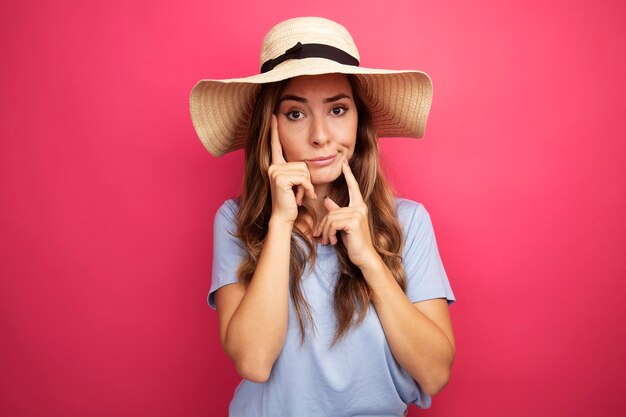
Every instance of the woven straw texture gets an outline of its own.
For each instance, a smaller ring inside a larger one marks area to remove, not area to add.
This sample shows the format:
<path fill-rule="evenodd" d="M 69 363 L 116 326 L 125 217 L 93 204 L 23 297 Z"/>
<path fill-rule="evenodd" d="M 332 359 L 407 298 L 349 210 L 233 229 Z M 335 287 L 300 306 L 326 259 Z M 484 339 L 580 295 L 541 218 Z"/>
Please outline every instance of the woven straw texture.
<path fill-rule="evenodd" d="M 421 71 L 373 69 L 341 64 L 325 58 L 288 59 L 268 72 L 244 78 L 221 80 L 201 80 L 193 87 L 190 97 L 190 109 L 193 125 L 202 143 L 211 154 L 219 156 L 243 147 L 247 128 L 260 84 L 280 81 L 302 75 L 315 75 L 332 73 L 355 74 L 363 88 L 364 98 L 372 113 L 378 137 L 422 137 L 432 100 L 432 84 L 428 75 Z M 359 59 L 358 51 L 348 31 L 342 26 L 327 19 L 308 17 L 287 20 L 272 28 L 263 41 L 260 64 L 281 55 L 297 43 L 321 43 L 336 47 Z"/>

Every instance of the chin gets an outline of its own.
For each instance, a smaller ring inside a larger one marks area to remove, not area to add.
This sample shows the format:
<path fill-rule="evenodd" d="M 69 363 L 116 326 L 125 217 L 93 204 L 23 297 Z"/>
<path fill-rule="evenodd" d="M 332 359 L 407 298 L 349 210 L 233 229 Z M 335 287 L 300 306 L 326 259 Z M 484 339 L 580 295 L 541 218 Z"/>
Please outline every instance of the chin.
<path fill-rule="evenodd" d="M 343 174 L 341 170 L 328 170 L 325 172 L 311 172 L 311 182 L 313 185 L 328 184 L 333 182 Z"/>

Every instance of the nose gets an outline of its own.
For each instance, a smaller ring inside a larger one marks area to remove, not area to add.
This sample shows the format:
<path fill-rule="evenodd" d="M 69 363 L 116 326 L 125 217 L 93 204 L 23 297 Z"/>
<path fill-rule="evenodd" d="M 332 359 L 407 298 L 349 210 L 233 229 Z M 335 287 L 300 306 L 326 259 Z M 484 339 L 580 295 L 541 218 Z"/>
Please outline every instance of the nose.
<path fill-rule="evenodd" d="M 313 117 L 310 129 L 310 143 L 315 146 L 321 147 L 325 145 L 329 141 L 328 128 L 325 121 L 323 117 Z"/>

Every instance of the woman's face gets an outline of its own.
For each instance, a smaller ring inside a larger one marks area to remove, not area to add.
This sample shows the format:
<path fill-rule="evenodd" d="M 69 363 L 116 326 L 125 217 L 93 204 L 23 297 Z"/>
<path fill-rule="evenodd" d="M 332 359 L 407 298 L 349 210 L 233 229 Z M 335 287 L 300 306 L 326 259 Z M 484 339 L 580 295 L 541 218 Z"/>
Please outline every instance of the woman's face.
<path fill-rule="evenodd" d="M 346 75 L 340 74 L 325 74 L 327 75 L 302 76 L 291 79 L 285 86 L 280 97 L 277 112 L 279 136 L 285 160 L 289 162 L 303 161 L 307 163 L 311 176 L 311 182 L 315 185 L 331 183 L 341 175 L 343 158 L 350 159 L 354 152 L 357 130 L 358 116 L 351 86 Z"/>

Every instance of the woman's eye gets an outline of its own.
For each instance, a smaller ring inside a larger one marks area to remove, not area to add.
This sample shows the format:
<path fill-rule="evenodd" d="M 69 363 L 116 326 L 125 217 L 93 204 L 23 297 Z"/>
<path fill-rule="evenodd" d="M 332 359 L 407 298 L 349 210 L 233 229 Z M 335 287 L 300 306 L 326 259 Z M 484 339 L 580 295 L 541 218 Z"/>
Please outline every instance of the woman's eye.
<path fill-rule="evenodd" d="M 348 110 L 342 107 L 336 107 L 331 110 L 331 111 L 334 116 L 339 116 L 346 112 Z"/>
<path fill-rule="evenodd" d="M 303 115 L 302 112 L 298 111 L 291 111 L 285 114 L 289 119 L 293 120 L 297 120 L 301 119 Z"/>

